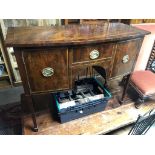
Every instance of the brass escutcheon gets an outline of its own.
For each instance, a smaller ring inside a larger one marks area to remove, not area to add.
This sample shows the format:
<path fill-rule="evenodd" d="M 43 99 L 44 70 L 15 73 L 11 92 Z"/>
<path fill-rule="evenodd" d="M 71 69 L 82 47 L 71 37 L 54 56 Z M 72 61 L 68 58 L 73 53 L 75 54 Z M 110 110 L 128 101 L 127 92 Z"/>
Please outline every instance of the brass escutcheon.
<path fill-rule="evenodd" d="M 44 77 L 49 77 L 53 75 L 54 73 L 54 69 L 50 67 L 46 67 L 48 68 L 44 68 L 42 71 L 42 73 Z"/>
<path fill-rule="evenodd" d="M 129 60 L 129 55 L 125 55 L 124 57 L 123 55 L 122 61 L 123 63 L 127 63 Z"/>
<path fill-rule="evenodd" d="M 99 52 L 100 51 L 94 50 L 90 52 L 90 59 L 93 59 L 91 60 L 96 59 L 99 57 Z"/>

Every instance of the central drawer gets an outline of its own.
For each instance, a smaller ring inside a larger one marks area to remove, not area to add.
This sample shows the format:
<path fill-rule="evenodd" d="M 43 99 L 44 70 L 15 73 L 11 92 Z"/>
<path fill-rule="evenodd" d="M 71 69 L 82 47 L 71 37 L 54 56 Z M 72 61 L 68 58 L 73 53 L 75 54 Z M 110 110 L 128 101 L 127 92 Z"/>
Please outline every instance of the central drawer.
<path fill-rule="evenodd" d="M 102 44 L 86 45 L 87 46 L 74 47 L 70 50 L 72 50 L 72 64 L 76 64 L 81 63 L 94 61 L 102 59 L 107 59 L 112 57 L 113 50 L 114 48 L 114 44 L 112 43 L 107 43 L 103 44 L 102 42 Z"/>

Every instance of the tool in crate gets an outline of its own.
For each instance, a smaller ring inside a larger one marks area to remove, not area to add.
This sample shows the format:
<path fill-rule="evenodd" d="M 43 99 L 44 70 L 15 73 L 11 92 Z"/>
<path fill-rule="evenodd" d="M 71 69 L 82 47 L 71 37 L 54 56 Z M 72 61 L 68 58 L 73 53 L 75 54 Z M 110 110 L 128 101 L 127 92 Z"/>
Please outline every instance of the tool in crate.
<path fill-rule="evenodd" d="M 96 76 L 94 73 L 94 76 L 88 78 L 86 73 L 86 78 L 79 79 L 79 75 L 77 81 L 75 81 L 75 85 L 73 89 L 71 90 L 60 92 L 55 93 L 54 96 L 57 113 L 57 115 L 61 123 L 67 122 L 78 118 L 92 114 L 98 112 L 103 111 L 105 108 L 109 99 L 111 98 L 111 95 L 107 88 L 106 73 L 105 69 L 99 66 L 92 66 L 93 70 L 95 70 L 99 75 Z"/>

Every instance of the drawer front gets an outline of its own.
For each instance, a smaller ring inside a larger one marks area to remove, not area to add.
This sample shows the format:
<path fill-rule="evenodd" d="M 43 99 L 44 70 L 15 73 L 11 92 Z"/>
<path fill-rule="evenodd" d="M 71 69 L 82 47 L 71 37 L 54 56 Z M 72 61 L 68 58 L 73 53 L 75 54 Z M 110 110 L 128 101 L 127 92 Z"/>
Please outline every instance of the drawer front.
<path fill-rule="evenodd" d="M 86 46 L 76 47 L 72 48 L 73 55 L 72 58 L 72 62 L 73 64 L 86 62 L 90 62 L 94 60 L 97 60 L 110 58 L 112 57 L 113 47 L 114 49 L 114 44 L 110 43 L 106 43 L 108 44 L 102 44 L 92 45 Z"/>
<path fill-rule="evenodd" d="M 128 73 L 130 73 L 135 63 L 137 54 L 139 53 L 140 49 L 143 39 L 139 38 L 138 39 L 130 40 L 123 42 L 118 43 L 116 49 L 116 54 L 114 60 L 113 69 L 111 77 L 114 77 L 122 75 Z"/>
<path fill-rule="evenodd" d="M 58 90 L 67 89 L 69 88 L 68 71 L 68 52 L 66 48 L 56 48 L 48 49 L 44 48 L 46 49 L 39 49 L 23 51 L 23 56 L 25 65 L 26 73 L 28 78 L 29 86 L 32 92 L 40 92 Z"/>
<path fill-rule="evenodd" d="M 101 66 L 101 67 L 105 68 L 107 74 L 107 78 L 109 77 L 110 73 L 110 68 L 112 61 L 110 60 L 106 60 L 104 61 L 100 61 L 89 64 L 80 65 L 75 67 L 75 66 L 72 67 L 71 78 L 71 84 L 72 88 L 74 85 L 74 81 L 79 79 L 87 77 L 91 77 L 95 75 L 97 75 L 99 74 L 95 72 L 92 68 L 93 65 Z"/>

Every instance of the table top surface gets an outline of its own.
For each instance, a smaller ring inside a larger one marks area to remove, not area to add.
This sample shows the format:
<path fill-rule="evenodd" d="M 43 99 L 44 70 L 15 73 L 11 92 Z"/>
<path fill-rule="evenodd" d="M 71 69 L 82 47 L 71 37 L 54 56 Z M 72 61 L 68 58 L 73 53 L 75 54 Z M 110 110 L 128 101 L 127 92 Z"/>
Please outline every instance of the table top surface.
<path fill-rule="evenodd" d="M 24 47 L 45 46 L 58 46 L 75 45 L 84 44 L 95 43 L 99 43 L 112 41 L 116 41 L 135 38 L 139 37 L 143 37 L 145 35 L 150 34 L 150 32 L 145 30 L 140 29 L 129 25 L 127 25 L 120 23 L 106 23 L 102 24 L 97 24 L 73 25 L 42 27 L 37 26 L 31 27 L 9 27 L 8 30 L 5 44 L 9 47 Z"/>

